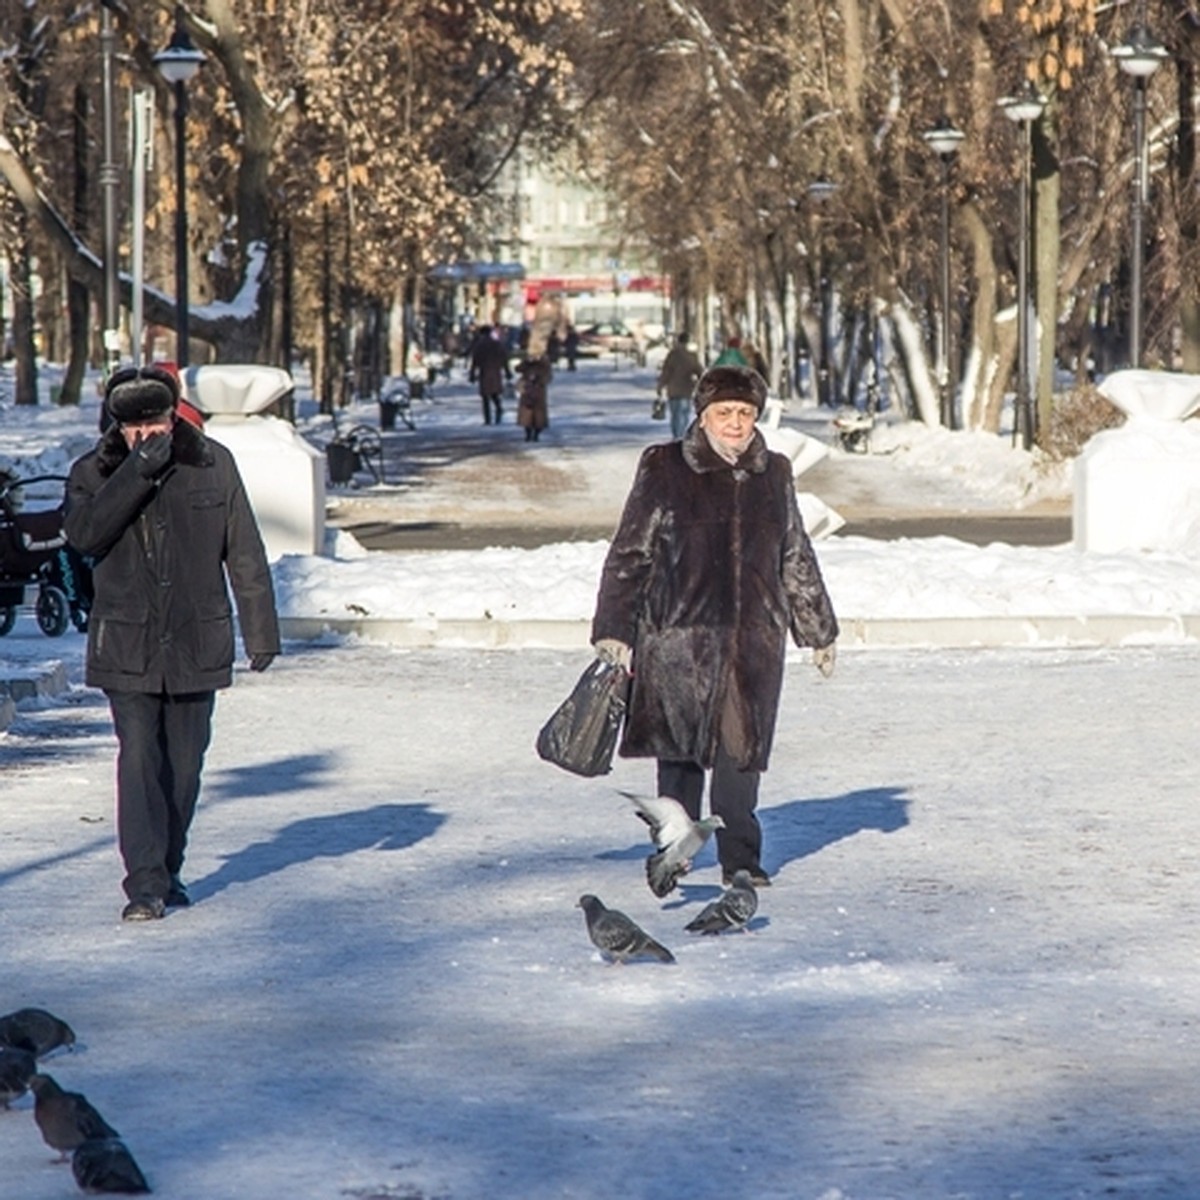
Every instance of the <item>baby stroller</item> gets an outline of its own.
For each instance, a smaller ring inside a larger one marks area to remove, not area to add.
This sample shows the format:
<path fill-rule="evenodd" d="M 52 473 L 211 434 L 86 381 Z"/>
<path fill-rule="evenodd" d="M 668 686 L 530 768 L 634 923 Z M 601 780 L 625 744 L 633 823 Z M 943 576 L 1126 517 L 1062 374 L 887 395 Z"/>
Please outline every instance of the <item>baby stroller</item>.
<path fill-rule="evenodd" d="M 49 637 L 60 637 L 72 622 L 79 631 L 85 631 L 92 597 L 91 572 L 83 557 L 67 544 L 63 526 L 63 476 L 49 475 L 20 478 L 0 474 L 0 637 L 11 632 L 29 587 L 37 587 L 34 614 L 41 631 Z M 30 489 L 37 484 L 58 484 L 58 499 L 52 506 L 24 508 L 41 502 L 40 494 L 36 499 Z"/>

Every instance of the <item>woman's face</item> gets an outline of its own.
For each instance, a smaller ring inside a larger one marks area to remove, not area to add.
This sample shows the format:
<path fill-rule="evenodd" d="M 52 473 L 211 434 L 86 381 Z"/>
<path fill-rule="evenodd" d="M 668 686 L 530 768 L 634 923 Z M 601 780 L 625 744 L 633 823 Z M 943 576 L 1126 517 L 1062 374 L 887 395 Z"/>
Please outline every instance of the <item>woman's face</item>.
<path fill-rule="evenodd" d="M 754 405 L 741 401 L 717 399 L 705 407 L 700 416 L 700 423 L 709 435 L 729 449 L 740 452 L 747 446 L 753 434 L 758 411 Z"/>

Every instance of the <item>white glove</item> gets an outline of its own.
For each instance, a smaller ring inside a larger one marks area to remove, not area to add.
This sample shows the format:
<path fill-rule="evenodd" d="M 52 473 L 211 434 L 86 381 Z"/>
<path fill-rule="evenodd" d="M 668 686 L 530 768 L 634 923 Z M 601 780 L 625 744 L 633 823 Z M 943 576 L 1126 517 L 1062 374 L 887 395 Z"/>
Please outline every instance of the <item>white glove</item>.
<path fill-rule="evenodd" d="M 594 643 L 593 648 L 598 658 L 611 664 L 619 666 L 628 672 L 632 666 L 632 648 L 627 644 L 617 639 L 605 638 Z"/>
<path fill-rule="evenodd" d="M 831 676 L 834 670 L 836 659 L 836 643 L 831 643 L 827 646 L 813 649 L 812 661 L 823 677 L 827 678 Z"/>

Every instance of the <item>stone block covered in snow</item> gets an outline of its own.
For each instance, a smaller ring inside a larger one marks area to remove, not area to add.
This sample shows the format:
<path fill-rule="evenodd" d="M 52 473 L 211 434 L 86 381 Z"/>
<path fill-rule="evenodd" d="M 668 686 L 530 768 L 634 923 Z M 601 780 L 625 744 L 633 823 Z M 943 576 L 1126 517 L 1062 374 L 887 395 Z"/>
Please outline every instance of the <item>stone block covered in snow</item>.
<path fill-rule="evenodd" d="M 221 364 L 190 369 L 186 375 L 190 400 L 206 415 L 205 434 L 229 448 L 236 461 L 261 531 L 269 559 L 273 562 L 285 554 L 319 555 L 323 550 L 325 511 L 325 457 L 301 437 L 289 422 L 260 413 L 293 388 L 292 376 L 283 369 L 253 365 Z"/>
<path fill-rule="evenodd" d="M 1200 375 L 1160 371 L 1133 370 L 1114 373 L 1105 379 L 1099 391 L 1127 415 L 1126 425 L 1093 435 L 1076 461 L 1074 470 L 1073 541 L 1078 550 L 1105 553 L 1153 550 L 1172 552 L 1183 549 L 1200 529 L 1200 423 L 1185 419 L 1200 407 Z"/>

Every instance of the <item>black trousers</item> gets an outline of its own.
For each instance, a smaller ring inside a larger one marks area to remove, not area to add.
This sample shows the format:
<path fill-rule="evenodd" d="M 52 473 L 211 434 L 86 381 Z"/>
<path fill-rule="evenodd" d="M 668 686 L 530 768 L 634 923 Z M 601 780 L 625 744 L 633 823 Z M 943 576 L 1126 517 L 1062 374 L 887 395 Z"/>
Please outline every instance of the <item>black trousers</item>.
<path fill-rule="evenodd" d="M 502 393 L 481 396 L 484 420 L 485 424 L 493 424 L 492 410 L 494 406 L 494 420 L 497 424 L 501 422 L 502 410 L 501 402 Z"/>
<path fill-rule="evenodd" d="M 710 783 L 710 811 L 724 819 L 725 828 L 716 830 L 718 857 L 723 870 L 731 873 L 741 868 L 759 869 L 762 843 L 762 834 L 756 813 L 761 772 L 739 770 L 723 748 L 719 748 Z M 659 760 L 657 764 L 658 793 L 678 800 L 694 821 L 700 818 L 705 778 L 705 769 L 695 762 Z"/>
<path fill-rule="evenodd" d="M 128 897 L 166 897 L 170 878 L 181 872 L 188 834 L 198 798 L 203 759 L 210 740 L 215 692 L 173 695 L 107 691 L 118 743 L 117 778 L 117 817 L 119 846 L 127 874 L 122 885 Z"/>

